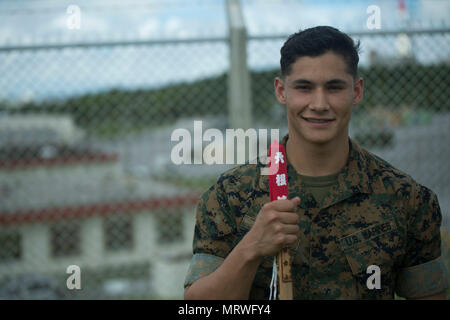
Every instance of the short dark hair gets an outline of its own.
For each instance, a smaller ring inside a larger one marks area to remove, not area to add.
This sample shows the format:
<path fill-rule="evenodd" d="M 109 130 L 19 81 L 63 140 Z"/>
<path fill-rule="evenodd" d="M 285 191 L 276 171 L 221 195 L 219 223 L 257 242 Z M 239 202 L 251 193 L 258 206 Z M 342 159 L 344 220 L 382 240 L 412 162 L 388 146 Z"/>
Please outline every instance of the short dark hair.
<path fill-rule="evenodd" d="M 360 42 L 355 43 L 351 37 L 335 28 L 327 26 L 319 26 L 303 30 L 291 35 L 286 41 L 280 51 L 281 55 L 280 63 L 281 67 L 281 74 L 283 77 L 289 75 L 292 70 L 291 65 L 300 57 L 306 56 L 315 57 L 331 51 L 342 56 L 347 64 L 348 71 L 355 79 L 357 76 L 357 71 L 359 59 L 358 55 L 359 51 Z"/>

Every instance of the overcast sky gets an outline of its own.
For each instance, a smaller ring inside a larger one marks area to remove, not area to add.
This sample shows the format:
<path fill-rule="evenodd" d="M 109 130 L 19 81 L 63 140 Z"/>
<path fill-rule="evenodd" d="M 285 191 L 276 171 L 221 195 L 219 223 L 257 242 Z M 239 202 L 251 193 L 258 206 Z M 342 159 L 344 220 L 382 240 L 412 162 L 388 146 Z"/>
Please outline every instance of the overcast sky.
<path fill-rule="evenodd" d="M 163 37 L 180 38 L 224 35 L 227 31 L 225 0 L 129 0 L 125 1 L 109 0 L 1 0 L 0 5 L 0 43 L 17 43 L 42 42 L 79 39 L 113 39 L 121 37 L 145 39 Z M 382 28 L 398 26 L 401 22 L 398 6 L 398 0 L 348 0 L 344 1 L 322 0 L 242 0 L 245 19 L 250 35 L 260 34 L 289 33 L 308 26 L 324 24 L 330 24 L 346 30 L 360 30 L 365 28 L 368 15 L 365 11 L 369 5 L 376 5 L 381 8 Z M 412 21 L 417 24 L 421 23 L 426 25 L 448 23 L 450 10 L 450 0 L 405 0 L 406 8 Z M 67 25 L 68 16 L 67 8 L 74 3 L 81 9 L 81 28 L 77 30 L 68 30 Z"/>
<path fill-rule="evenodd" d="M 50 43 L 131 40 L 223 37 L 227 35 L 227 22 L 225 0 L 129 0 L 125 1 L 113 0 L 0 0 L 0 46 L 43 44 Z M 224 72 L 228 68 L 227 47 L 223 44 L 218 43 L 207 46 L 181 46 L 161 48 L 137 48 L 98 50 L 88 54 L 81 50 L 70 50 L 54 52 L 0 53 L 0 73 L 7 76 L 0 77 L 0 98 L 42 98 L 48 96 L 66 96 L 91 91 L 105 90 L 112 87 L 132 88 L 153 86 L 174 81 L 186 81 Z M 304 28 L 316 25 L 333 25 L 346 32 L 367 30 L 366 22 L 369 15 L 366 11 L 369 5 L 377 5 L 380 9 L 382 30 L 394 29 L 403 26 L 408 16 L 410 26 L 425 27 L 436 27 L 449 26 L 450 0 L 405 0 L 406 11 L 399 11 L 399 0 L 348 0 L 344 1 L 324 0 L 242 0 L 245 23 L 250 36 L 279 34 L 284 36 Z M 264 46 L 259 43 L 249 43 L 249 63 L 252 68 L 265 67 L 274 67 L 279 59 L 280 39 Z M 80 29 L 69 29 L 67 25 L 69 17 L 66 9 L 73 4 L 79 6 L 81 20 Z M 97 72 L 93 76 L 90 71 L 96 68 Z M 365 47 L 370 48 L 371 43 L 367 42 Z M 137 63 L 145 59 L 145 65 Z"/>

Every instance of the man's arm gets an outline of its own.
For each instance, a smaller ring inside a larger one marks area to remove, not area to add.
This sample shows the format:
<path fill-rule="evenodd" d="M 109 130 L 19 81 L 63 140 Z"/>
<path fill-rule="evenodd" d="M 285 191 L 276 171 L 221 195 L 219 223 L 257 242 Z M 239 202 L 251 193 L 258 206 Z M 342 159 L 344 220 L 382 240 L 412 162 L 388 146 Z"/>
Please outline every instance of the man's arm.
<path fill-rule="evenodd" d="M 295 211 L 300 199 L 297 197 L 292 200 L 278 200 L 265 204 L 257 216 L 255 223 L 250 230 L 229 254 L 218 268 L 212 273 L 197 280 L 185 289 L 185 299 L 248 299 L 253 281 L 260 263 L 265 256 L 274 256 L 285 246 L 292 245 L 297 242 L 299 229 L 298 224 L 299 218 Z"/>
<path fill-rule="evenodd" d="M 414 300 L 446 300 L 446 291 L 441 292 L 441 293 L 429 296 L 417 299 Z"/>
<path fill-rule="evenodd" d="M 188 300 L 197 299 L 210 299 L 214 300 L 225 299 L 234 299 L 239 300 L 248 299 L 253 280 L 259 265 L 262 259 L 256 256 L 243 240 L 232 250 L 232 251 L 217 270 L 207 276 L 199 279 L 185 289 L 184 298 Z"/>
<path fill-rule="evenodd" d="M 440 229 L 442 220 L 442 216 L 439 204 L 436 196 L 432 191 L 425 187 L 417 184 L 410 199 L 411 203 L 410 207 L 411 213 L 408 225 L 408 235 L 404 267 L 400 269 L 397 278 L 397 294 L 408 299 L 445 299 L 446 290 L 448 287 L 448 273 L 441 252 L 441 242 Z"/>

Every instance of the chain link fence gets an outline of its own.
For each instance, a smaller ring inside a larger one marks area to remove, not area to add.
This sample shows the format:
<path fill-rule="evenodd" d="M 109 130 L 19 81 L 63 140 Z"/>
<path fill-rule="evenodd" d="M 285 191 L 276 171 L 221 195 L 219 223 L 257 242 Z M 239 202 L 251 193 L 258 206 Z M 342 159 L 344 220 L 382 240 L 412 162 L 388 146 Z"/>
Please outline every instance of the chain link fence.
<path fill-rule="evenodd" d="M 228 117 L 229 40 L 221 37 L 208 39 L 99 42 L 90 44 L 0 47 L 0 224 L 0 299 L 98 299 L 121 298 L 131 299 L 182 298 L 184 278 L 191 256 L 197 198 L 229 165 L 175 165 L 171 159 L 174 144 L 170 137 L 176 128 L 184 128 L 194 135 L 194 120 L 202 120 L 203 129 L 216 128 L 222 131 L 231 127 Z M 350 135 L 363 146 L 405 171 L 437 193 L 444 217 L 443 244 L 445 253 L 449 246 L 448 221 L 450 201 L 448 160 L 450 155 L 448 142 L 450 118 L 450 29 L 400 32 L 372 32 L 350 34 L 361 41 L 362 48 L 360 73 L 365 82 L 365 100 L 354 110 Z M 286 115 L 273 94 L 273 78 L 279 74 L 279 50 L 287 36 L 247 37 L 247 58 L 250 74 L 253 127 L 258 128 L 278 128 L 281 136 L 287 132 Z M 80 278 L 69 267 L 79 266 Z"/>

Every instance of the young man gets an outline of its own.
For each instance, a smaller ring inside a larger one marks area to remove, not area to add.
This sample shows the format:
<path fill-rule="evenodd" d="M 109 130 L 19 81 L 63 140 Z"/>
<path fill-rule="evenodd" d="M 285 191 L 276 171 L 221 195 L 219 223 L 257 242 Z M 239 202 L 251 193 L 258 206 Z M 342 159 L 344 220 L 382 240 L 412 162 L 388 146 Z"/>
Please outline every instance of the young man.
<path fill-rule="evenodd" d="M 268 176 L 261 175 L 262 163 L 241 165 L 221 175 L 215 185 L 205 192 L 198 203 L 194 242 L 194 254 L 185 282 L 185 299 L 268 299 L 273 257 L 284 247 L 289 246 L 291 251 L 294 299 L 393 299 L 395 294 L 407 298 L 444 298 L 448 280 L 440 249 L 441 242 L 440 235 L 441 213 L 437 199 L 433 192 L 417 183 L 409 176 L 360 147 L 347 136 L 352 109 L 363 99 L 363 79 L 357 77 L 358 47 L 349 36 L 332 27 L 315 27 L 292 35 L 281 48 L 281 77 L 275 78 L 275 91 L 278 101 L 287 108 L 289 134 L 280 142 L 286 146 L 289 193 L 289 199 L 270 202 Z M 368 286 L 372 265 L 379 267 L 379 280 Z"/>

